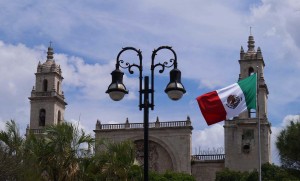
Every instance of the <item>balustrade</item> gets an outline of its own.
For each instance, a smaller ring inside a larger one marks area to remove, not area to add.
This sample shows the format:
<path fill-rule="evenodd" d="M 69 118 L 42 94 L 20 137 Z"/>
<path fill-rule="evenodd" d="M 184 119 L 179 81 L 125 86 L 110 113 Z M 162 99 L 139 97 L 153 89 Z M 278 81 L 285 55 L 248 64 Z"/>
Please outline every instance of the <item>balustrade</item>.
<path fill-rule="evenodd" d="M 40 134 L 44 133 L 44 129 L 29 129 L 27 128 L 26 130 L 26 134 L 32 133 L 33 134 Z"/>
<path fill-rule="evenodd" d="M 144 128 L 144 124 L 142 123 L 127 123 L 129 122 L 122 124 L 100 124 L 100 121 L 96 127 L 96 130 L 100 130 L 100 129 L 104 130 L 116 129 L 131 129 Z M 191 126 L 190 120 L 186 120 L 188 121 L 179 121 L 161 122 L 153 122 L 149 123 L 149 128 L 154 128 L 179 127 L 186 127 Z"/>
<path fill-rule="evenodd" d="M 64 99 L 64 95 L 63 94 L 59 94 L 55 91 L 50 91 L 42 92 L 32 91 L 31 96 L 32 97 L 51 97 L 56 96 L 62 99 Z"/>
<path fill-rule="evenodd" d="M 224 160 L 225 158 L 225 154 L 209 154 L 207 155 L 192 155 L 192 160 L 195 161 L 200 161 L 215 160 Z"/>

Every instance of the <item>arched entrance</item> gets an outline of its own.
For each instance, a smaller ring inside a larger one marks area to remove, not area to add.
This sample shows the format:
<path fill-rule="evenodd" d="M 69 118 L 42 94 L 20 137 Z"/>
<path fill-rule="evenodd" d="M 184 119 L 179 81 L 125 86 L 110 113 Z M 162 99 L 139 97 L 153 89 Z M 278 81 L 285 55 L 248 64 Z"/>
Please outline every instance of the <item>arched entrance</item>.
<path fill-rule="evenodd" d="M 161 173 L 167 171 L 165 170 L 169 170 L 173 171 L 174 169 L 172 160 L 169 154 L 166 149 L 159 144 L 159 143 L 149 140 L 149 169 L 155 171 L 156 171 Z M 136 146 L 136 158 L 138 162 L 142 165 L 143 165 L 144 159 L 144 140 L 138 140 L 134 141 L 134 142 Z"/>

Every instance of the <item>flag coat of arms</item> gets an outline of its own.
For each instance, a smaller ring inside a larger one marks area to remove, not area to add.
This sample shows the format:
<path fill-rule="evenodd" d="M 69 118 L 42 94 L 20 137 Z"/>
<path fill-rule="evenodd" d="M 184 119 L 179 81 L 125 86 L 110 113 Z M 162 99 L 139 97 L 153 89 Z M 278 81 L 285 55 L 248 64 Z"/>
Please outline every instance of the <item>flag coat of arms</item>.
<path fill-rule="evenodd" d="M 247 109 L 256 109 L 256 103 L 257 81 L 256 74 L 254 74 L 238 82 L 221 89 L 204 94 L 196 98 L 197 101 L 203 116 L 209 126 L 210 125 L 231 118 L 238 115 Z"/>

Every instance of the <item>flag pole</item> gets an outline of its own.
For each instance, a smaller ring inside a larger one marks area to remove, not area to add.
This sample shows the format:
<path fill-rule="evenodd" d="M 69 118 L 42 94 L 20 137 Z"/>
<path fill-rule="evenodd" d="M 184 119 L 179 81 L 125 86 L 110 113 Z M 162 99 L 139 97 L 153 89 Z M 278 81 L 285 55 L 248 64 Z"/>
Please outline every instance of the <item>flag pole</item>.
<path fill-rule="evenodd" d="M 256 84 L 256 105 L 257 109 L 256 113 L 257 111 L 258 125 L 258 154 L 259 170 L 259 181 L 263 180 L 262 179 L 261 168 L 261 125 L 260 120 L 259 103 L 258 95 L 259 91 L 259 82 L 258 71 L 259 73 L 258 69 L 258 65 L 257 67 Z"/>

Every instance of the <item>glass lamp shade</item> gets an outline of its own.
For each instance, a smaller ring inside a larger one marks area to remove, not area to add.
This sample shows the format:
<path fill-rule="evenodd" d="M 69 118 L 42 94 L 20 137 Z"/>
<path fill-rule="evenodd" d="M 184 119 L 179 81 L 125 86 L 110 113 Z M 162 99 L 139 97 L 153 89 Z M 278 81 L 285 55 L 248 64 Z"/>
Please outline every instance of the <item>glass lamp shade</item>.
<path fill-rule="evenodd" d="M 177 100 L 181 99 L 181 98 L 186 91 L 185 90 L 182 84 L 177 82 L 172 82 L 168 84 L 165 90 L 165 91 L 170 99 L 173 100 Z"/>
<path fill-rule="evenodd" d="M 124 84 L 118 83 L 113 83 L 107 88 L 109 89 L 105 92 L 108 93 L 111 99 L 115 101 L 119 101 L 126 95 L 124 94 L 128 94 L 128 90 L 127 92 L 125 85 L 124 87 Z"/>
<path fill-rule="evenodd" d="M 183 84 L 181 82 L 181 71 L 176 68 L 174 68 L 174 69 L 170 71 L 170 81 L 165 90 L 165 91 L 168 95 L 169 98 L 173 100 L 179 100 L 183 95 L 186 91 L 184 88 Z"/>
<path fill-rule="evenodd" d="M 112 82 L 109 86 L 107 91 L 105 92 L 108 93 L 111 99 L 115 101 L 119 101 L 126 95 L 124 94 L 128 94 L 128 90 L 127 92 L 125 85 L 123 83 L 123 77 L 124 73 L 117 68 L 116 70 L 115 70 L 111 73 L 112 77 Z"/>

